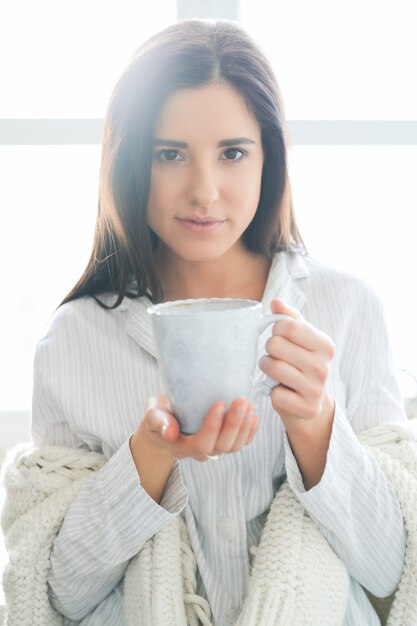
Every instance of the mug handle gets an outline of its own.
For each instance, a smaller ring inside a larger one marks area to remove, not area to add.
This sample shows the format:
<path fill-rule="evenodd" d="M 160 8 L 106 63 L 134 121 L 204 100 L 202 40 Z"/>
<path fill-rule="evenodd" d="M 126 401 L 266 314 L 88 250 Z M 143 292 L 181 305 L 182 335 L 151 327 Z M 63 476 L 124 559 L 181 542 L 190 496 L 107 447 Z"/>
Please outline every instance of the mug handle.
<path fill-rule="evenodd" d="M 274 387 L 280 384 L 279 382 L 266 375 L 264 375 L 263 379 L 253 385 L 254 395 L 255 399 L 260 395 L 269 396 L 271 392 Z M 284 314 L 271 314 L 264 316 L 262 316 L 259 322 L 259 335 L 266 329 L 269 324 L 285 319 L 294 319 L 289 316 Z"/>

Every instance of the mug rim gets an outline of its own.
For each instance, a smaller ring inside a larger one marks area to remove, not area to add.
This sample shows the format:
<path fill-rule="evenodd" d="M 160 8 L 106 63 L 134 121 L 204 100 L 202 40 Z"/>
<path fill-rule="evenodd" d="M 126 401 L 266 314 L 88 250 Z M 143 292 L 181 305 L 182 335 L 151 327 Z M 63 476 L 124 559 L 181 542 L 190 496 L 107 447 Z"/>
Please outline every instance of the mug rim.
<path fill-rule="evenodd" d="M 262 308 L 262 302 L 256 300 L 243 298 L 227 298 L 216 297 L 212 298 L 194 298 L 169 301 L 153 305 L 147 308 L 147 312 L 151 315 L 163 315 L 166 309 L 172 309 L 173 306 L 179 306 L 185 304 L 212 303 L 219 302 L 223 303 L 230 302 L 239 302 L 246 303 L 247 307 L 238 308 L 235 310 L 241 310 L 244 308 L 253 309 Z M 203 314 L 212 314 L 225 312 L 222 310 L 207 310 L 199 312 Z M 192 311 L 184 309 L 179 315 L 192 315 Z"/>

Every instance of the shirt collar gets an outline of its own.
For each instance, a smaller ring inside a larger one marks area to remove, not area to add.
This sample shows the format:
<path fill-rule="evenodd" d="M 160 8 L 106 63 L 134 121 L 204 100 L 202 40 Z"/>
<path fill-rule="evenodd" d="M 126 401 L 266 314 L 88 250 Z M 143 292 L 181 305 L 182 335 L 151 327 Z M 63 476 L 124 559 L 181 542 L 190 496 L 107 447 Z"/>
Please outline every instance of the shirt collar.
<path fill-rule="evenodd" d="M 286 302 L 292 307 L 300 311 L 304 305 L 306 297 L 304 292 L 296 282 L 297 280 L 305 277 L 309 274 L 309 270 L 306 261 L 301 253 L 288 252 L 282 251 L 275 255 L 272 262 L 268 278 L 262 299 L 263 309 L 263 313 L 270 313 L 270 301 L 277 298 L 287 301 Z"/>
<path fill-rule="evenodd" d="M 262 300 L 264 314 L 270 314 L 270 303 L 272 299 L 279 298 L 284 300 L 292 307 L 300 311 L 305 303 L 306 296 L 296 281 L 307 276 L 309 272 L 307 264 L 302 254 L 282 251 L 276 254 L 273 258 Z M 150 315 L 146 311 L 152 304 L 151 300 L 145 296 L 133 299 L 125 298 L 121 306 L 127 311 L 126 331 L 140 346 L 156 358 L 157 352 Z"/>

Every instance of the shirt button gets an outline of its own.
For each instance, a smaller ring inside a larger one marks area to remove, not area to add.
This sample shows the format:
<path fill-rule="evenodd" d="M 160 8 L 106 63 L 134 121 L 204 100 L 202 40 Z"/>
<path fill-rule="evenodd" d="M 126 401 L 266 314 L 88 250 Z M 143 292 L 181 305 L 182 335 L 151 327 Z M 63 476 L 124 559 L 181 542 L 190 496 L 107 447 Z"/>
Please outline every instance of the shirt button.
<path fill-rule="evenodd" d="M 227 621 L 228 625 L 232 626 L 232 625 L 236 624 L 237 621 L 240 613 L 240 610 L 238 609 L 231 609 L 227 614 Z"/>
<path fill-rule="evenodd" d="M 217 527 L 220 536 L 225 540 L 231 540 L 235 535 L 235 524 L 234 520 L 230 517 L 223 517 L 218 520 Z"/>

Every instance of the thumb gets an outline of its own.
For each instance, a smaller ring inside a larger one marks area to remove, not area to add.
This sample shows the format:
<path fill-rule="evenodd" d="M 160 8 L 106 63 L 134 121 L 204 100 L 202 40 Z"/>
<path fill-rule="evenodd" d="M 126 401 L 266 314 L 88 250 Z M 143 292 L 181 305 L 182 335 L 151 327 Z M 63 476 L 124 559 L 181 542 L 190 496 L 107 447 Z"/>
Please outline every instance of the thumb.
<path fill-rule="evenodd" d="M 166 395 L 161 395 L 158 397 L 152 397 L 148 399 L 147 414 L 147 427 L 150 432 L 157 432 L 165 439 L 169 441 L 174 441 L 179 437 L 180 433 L 179 424 L 172 413 L 172 409 Z"/>
<path fill-rule="evenodd" d="M 272 313 L 279 313 L 287 315 L 295 319 L 301 319 L 302 317 L 298 310 L 292 307 L 283 300 L 281 299 L 274 299 L 270 302 L 270 306 Z"/>

